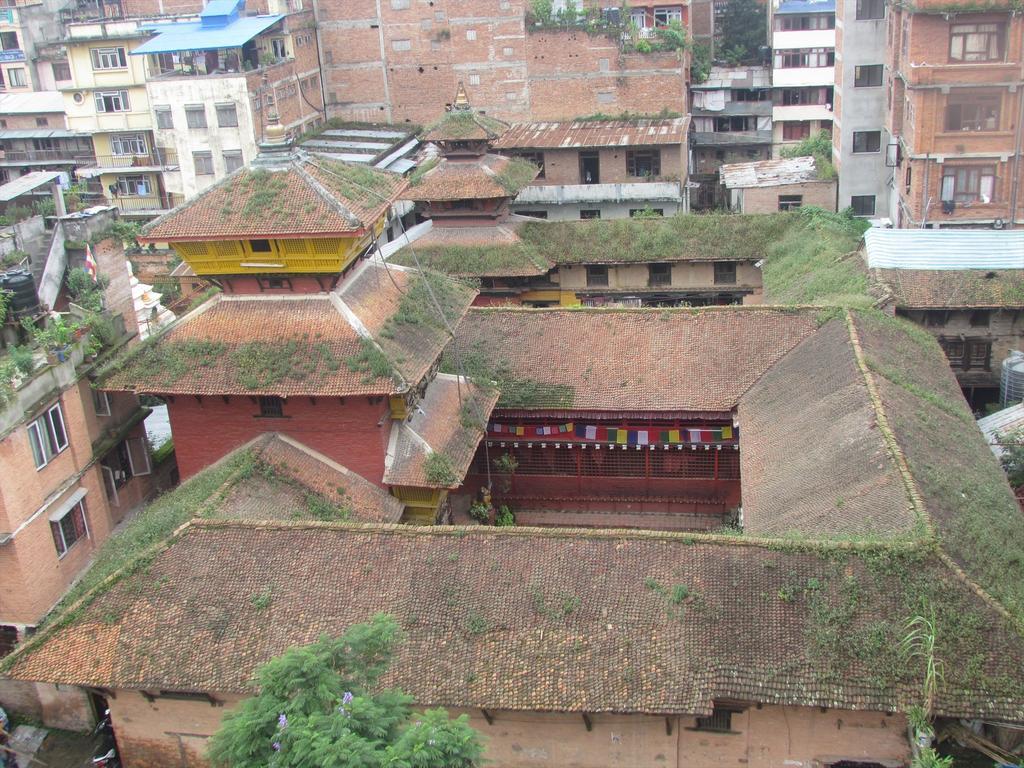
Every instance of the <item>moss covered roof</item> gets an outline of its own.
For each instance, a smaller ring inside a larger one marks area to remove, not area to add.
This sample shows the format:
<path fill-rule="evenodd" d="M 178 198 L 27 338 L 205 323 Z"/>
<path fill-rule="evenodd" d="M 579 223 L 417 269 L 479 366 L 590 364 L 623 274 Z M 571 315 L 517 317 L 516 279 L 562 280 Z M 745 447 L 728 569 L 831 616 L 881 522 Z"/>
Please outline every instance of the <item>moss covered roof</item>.
<path fill-rule="evenodd" d="M 474 140 L 492 140 L 502 135 L 511 126 L 500 120 L 470 109 L 455 109 L 447 112 L 439 119 L 425 128 L 421 137 L 425 141 Z"/>

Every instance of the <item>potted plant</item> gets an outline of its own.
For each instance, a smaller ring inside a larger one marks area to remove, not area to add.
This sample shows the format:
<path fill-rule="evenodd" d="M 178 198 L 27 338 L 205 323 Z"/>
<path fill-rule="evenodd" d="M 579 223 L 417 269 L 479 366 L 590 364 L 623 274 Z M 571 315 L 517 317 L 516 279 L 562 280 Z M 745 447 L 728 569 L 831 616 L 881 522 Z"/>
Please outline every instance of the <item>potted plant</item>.
<path fill-rule="evenodd" d="M 67 324 L 62 317 L 56 316 L 42 329 L 38 328 L 27 319 L 23 323 L 24 327 L 31 335 L 36 344 L 46 350 L 48 358 L 52 364 L 65 362 L 68 357 L 68 350 L 76 338 L 76 333 L 81 327 L 78 323 Z"/>

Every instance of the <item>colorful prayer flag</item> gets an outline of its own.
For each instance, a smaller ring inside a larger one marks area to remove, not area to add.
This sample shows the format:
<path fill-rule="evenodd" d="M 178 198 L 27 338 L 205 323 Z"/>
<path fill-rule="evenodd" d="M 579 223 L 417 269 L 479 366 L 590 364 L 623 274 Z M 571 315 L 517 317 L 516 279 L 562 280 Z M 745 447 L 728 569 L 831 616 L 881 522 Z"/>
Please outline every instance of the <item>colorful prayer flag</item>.
<path fill-rule="evenodd" d="M 649 432 L 646 430 L 642 430 L 637 432 L 637 445 L 649 445 Z"/>
<path fill-rule="evenodd" d="M 672 443 L 680 443 L 681 441 L 680 430 L 676 429 L 677 430 L 669 430 L 668 434 L 668 438 L 667 442 Z"/>
<path fill-rule="evenodd" d="M 94 258 L 90 245 L 86 243 L 84 267 L 94 282 L 98 282 L 98 265 Z"/>
<path fill-rule="evenodd" d="M 597 426 L 585 426 L 585 437 L 592 440 L 597 439 Z"/>
<path fill-rule="evenodd" d="M 733 428 L 730 426 L 726 426 L 722 428 L 722 439 L 728 440 L 733 438 Z"/>

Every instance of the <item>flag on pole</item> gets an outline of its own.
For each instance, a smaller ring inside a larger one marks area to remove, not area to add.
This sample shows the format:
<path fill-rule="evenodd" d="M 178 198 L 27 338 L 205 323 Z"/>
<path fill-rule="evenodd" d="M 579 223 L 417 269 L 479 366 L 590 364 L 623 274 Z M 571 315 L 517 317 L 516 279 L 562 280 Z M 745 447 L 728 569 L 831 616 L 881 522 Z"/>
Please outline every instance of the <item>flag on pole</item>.
<path fill-rule="evenodd" d="M 85 252 L 85 260 L 84 267 L 94 282 L 98 282 L 98 267 L 93 255 L 90 245 L 87 242 Z"/>

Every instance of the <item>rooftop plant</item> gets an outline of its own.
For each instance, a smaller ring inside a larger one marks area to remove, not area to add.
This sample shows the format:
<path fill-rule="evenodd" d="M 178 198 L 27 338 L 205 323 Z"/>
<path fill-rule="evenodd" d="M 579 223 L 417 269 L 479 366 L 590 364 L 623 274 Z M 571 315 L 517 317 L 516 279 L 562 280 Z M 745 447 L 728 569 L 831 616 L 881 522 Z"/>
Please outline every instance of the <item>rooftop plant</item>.
<path fill-rule="evenodd" d="M 427 481 L 433 485 L 444 487 L 456 485 L 459 481 L 450 458 L 446 454 L 436 451 L 429 454 L 424 461 L 424 471 Z"/>
<path fill-rule="evenodd" d="M 785 147 L 781 150 L 782 158 L 813 157 L 819 178 L 825 180 L 831 180 L 836 178 L 837 174 L 832 163 L 832 138 L 829 132 L 823 130 L 802 140 L 793 146 Z"/>

